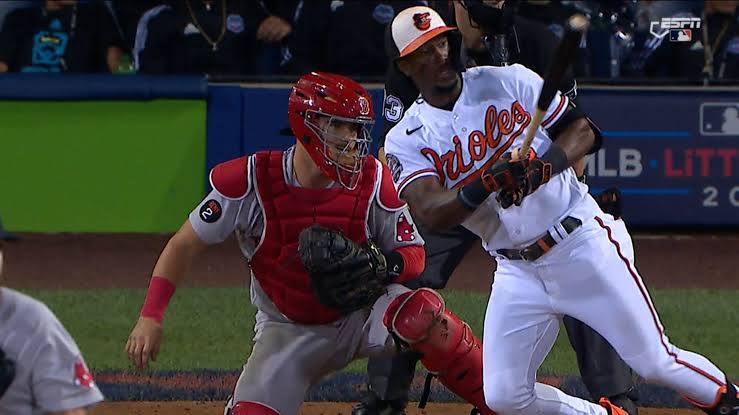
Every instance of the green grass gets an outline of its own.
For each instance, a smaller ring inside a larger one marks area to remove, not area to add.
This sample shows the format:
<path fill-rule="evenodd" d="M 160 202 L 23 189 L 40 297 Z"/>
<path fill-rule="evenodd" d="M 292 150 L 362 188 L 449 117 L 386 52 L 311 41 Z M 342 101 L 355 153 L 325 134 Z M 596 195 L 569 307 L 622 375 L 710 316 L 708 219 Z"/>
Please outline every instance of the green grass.
<path fill-rule="evenodd" d="M 255 309 L 250 305 L 248 291 L 243 288 L 186 288 L 178 290 L 165 317 L 164 343 L 158 360 L 153 366 L 153 370 L 220 369 L 239 370 L 250 353 Z M 45 302 L 57 315 L 77 341 L 89 364 L 94 370 L 123 369 L 129 368 L 123 349 L 144 297 L 144 290 L 108 290 L 68 291 L 31 291 L 30 294 Z M 736 345 L 736 335 L 739 324 L 739 291 L 689 290 L 654 290 L 653 299 L 672 342 L 682 348 L 699 352 L 708 357 L 730 374 L 739 375 L 739 362 Z M 481 334 L 487 295 L 452 291 L 444 291 L 448 306 L 468 322 L 477 334 Z M 556 343 L 539 373 L 561 375 L 577 373 L 576 360 L 563 329 Z M 353 371 L 364 371 L 365 361 L 356 361 L 346 370 Z"/>

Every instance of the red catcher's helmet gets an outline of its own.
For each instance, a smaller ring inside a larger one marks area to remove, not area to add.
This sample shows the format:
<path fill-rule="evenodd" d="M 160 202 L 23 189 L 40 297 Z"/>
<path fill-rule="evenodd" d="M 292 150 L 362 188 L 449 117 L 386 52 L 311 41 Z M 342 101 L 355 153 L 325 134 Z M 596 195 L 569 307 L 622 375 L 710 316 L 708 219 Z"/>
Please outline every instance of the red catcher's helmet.
<path fill-rule="evenodd" d="M 375 116 L 370 95 L 360 84 L 346 77 L 330 73 L 312 72 L 301 77 L 293 88 L 288 102 L 288 118 L 290 127 L 295 136 L 307 150 L 312 159 L 325 175 L 351 191 L 358 184 L 363 164 L 368 154 L 371 141 L 370 132 L 375 120 Z M 349 124 L 354 135 L 342 137 L 334 133 L 335 126 Z"/>

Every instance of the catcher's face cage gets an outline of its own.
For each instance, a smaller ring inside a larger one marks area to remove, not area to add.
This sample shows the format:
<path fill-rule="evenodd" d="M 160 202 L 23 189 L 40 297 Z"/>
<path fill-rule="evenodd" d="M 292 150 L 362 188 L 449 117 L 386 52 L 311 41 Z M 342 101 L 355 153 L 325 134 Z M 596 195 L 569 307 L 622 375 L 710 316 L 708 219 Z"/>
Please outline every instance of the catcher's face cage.
<path fill-rule="evenodd" d="M 371 141 L 371 131 L 375 121 L 371 118 L 350 118 L 333 115 L 314 110 L 306 110 L 304 120 L 305 124 L 321 143 L 320 154 L 323 163 L 315 160 L 319 165 L 324 164 L 329 169 L 321 169 L 331 178 L 337 181 L 344 187 L 349 190 L 355 189 L 359 181 L 364 162 L 368 154 Z"/>

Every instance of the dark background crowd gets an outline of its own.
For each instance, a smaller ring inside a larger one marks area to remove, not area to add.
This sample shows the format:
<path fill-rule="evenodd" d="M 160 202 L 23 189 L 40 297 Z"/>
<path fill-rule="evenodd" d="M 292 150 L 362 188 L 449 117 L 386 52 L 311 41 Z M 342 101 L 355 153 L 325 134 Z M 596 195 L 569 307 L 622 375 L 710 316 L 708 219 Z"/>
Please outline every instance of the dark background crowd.
<path fill-rule="evenodd" d="M 383 39 L 385 28 L 399 11 L 408 6 L 426 4 L 438 10 L 451 25 L 455 22 L 452 1 L 302 0 L 35 0 L 0 2 L 0 72 L 39 72 L 181 74 L 208 74 L 212 79 L 274 80 L 278 77 L 291 78 L 311 70 L 331 71 L 367 80 L 381 80 L 387 64 Z M 711 81 L 730 83 L 739 78 L 739 23 L 736 12 L 739 1 L 725 0 L 685 1 L 647 0 L 560 1 L 536 0 L 506 0 L 504 6 L 520 17 L 533 21 L 561 37 L 567 17 L 578 12 L 589 16 L 591 24 L 576 66 L 576 77 L 607 82 L 643 82 L 647 79 L 668 79 L 672 82 Z M 654 36 L 649 30 L 664 17 L 695 17 L 701 19 L 701 26 L 690 31 L 688 40 Z"/>

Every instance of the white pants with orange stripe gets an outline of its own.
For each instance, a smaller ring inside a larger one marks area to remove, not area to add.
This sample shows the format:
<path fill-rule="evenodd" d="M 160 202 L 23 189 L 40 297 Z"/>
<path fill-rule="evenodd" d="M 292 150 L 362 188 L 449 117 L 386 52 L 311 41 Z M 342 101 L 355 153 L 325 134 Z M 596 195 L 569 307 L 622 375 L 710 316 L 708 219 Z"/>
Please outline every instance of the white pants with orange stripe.
<path fill-rule="evenodd" d="M 600 333 L 632 368 L 644 378 L 673 388 L 694 403 L 712 407 L 725 380 L 724 373 L 706 358 L 695 353 L 678 349 L 669 342 L 644 283 L 634 267 L 634 255 L 632 242 L 623 222 L 604 214 L 588 220 L 584 218 L 582 226 L 536 261 L 530 262 L 499 258 L 485 319 L 483 345 L 484 389 L 487 405 L 500 415 L 515 414 L 606 414 L 605 410 L 598 405 L 572 397 L 552 388 L 535 387 L 536 372 L 551 348 L 557 336 L 560 316 L 568 315 L 580 320 Z"/>

